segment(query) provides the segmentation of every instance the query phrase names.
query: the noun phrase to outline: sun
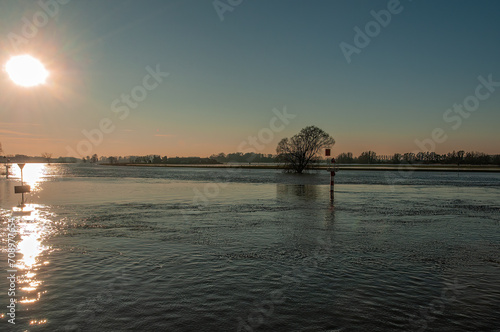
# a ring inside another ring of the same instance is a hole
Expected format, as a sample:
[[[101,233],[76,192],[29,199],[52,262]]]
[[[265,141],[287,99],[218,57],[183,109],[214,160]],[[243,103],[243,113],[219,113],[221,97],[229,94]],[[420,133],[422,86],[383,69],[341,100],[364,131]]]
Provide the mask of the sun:
[[[16,84],[25,87],[31,87],[43,84],[45,83],[49,73],[45,68],[43,64],[37,59],[29,55],[22,55],[13,57],[6,63],[5,69],[12,81]]]

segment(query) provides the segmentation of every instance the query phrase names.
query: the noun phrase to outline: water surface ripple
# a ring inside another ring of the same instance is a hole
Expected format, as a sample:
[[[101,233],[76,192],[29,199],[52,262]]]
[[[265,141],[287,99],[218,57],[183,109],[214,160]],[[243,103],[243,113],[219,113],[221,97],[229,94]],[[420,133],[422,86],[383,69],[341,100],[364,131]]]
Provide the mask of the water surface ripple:
[[[34,191],[27,199],[34,212],[31,217],[15,217],[21,231],[16,240],[26,244],[16,257],[26,263],[20,276],[15,326],[8,323],[7,309],[1,310],[0,329],[18,331],[499,331],[500,285],[500,178],[499,174],[418,172],[402,177],[396,172],[347,171],[337,173],[335,203],[328,200],[328,172],[316,172],[300,176],[284,174],[274,170],[247,170],[86,166],[72,165],[26,165],[27,173],[32,166]],[[7,228],[12,209],[20,200],[12,191],[18,179],[0,180],[0,193],[2,250],[1,271],[7,271]],[[6,272],[2,272],[0,305],[5,308],[9,302]]]

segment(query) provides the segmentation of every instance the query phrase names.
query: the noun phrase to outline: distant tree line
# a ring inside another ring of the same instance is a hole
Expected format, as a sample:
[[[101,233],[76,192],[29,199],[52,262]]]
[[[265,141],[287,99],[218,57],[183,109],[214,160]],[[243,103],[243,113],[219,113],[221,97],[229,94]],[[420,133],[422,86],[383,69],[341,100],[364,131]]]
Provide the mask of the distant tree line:
[[[276,156],[271,154],[251,153],[246,153],[244,154],[240,152],[232,153],[227,154],[223,153],[215,154],[210,156],[210,159],[216,160],[220,163],[229,163],[233,162],[242,163],[250,163],[254,162],[259,163],[271,163],[276,162]]]
[[[156,155],[134,156],[99,156],[95,154],[91,156],[87,156],[80,159],[72,157],[64,157],[52,158],[52,153],[44,153],[39,156],[31,156],[18,154],[14,155],[0,155],[0,162],[21,163],[75,163],[79,162],[88,163],[129,164],[206,164],[237,163],[275,163],[279,162],[276,155],[255,153],[245,153],[237,152],[227,154],[223,153],[215,154],[209,157],[171,157]],[[500,155],[490,155],[480,152],[475,152],[455,151],[445,154],[439,154],[432,152],[406,153],[402,154],[398,153],[391,155],[378,155],[372,151],[365,151],[356,157],[350,152],[339,154],[336,158],[336,162],[340,164],[444,164],[467,165],[496,165],[500,166]]]
[[[120,157],[111,157],[115,163],[125,162],[132,163],[168,164],[216,164],[236,162],[237,163],[261,163],[265,162],[270,163],[276,161],[275,156],[269,154],[247,153],[235,152],[237,153],[230,153],[226,155],[225,153],[214,154],[209,157],[176,157],[170,158],[166,156],[161,157],[160,155],[134,156],[124,158]]]
[[[3,155],[5,156],[0,155],[0,162],[3,163],[7,162],[12,163],[75,163],[79,161],[79,159],[72,157],[62,157],[54,158],[49,154],[43,154],[40,156],[31,156],[19,154],[13,155]]]
[[[91,156],[86,156],[79,159],[72,157],[66,157],[52,158],[52,153],[42,153],[41,156],[30,156],[21,154],[4,156],[0,155],[0,162],[20,163],[18,162],[31,163],[84,163],[95,164],[99,163],[104,164],[218,164],[232,162],[250,163],[255,162],[275,162],[275,156],[268,154],[245,153],[237,152],[228,154],[221,153],[207,157],[170,157],[157,155],[133,156],[98,156],[96,153]]]
[[[351,152],[343,153],[339,154],[336,159],[337,163],[346,164],[399,164],[403,163],[408,164],[450,164],[485,165],[500,165],[500,155],[490,155],[480,152],[467,152],[460,150],[462,151],[455,151],[445,154],[438,154],[434,152],[404,153],[405,154],[396,153],[391,156],[377,156],[376,152],[370,151],[362,152],[358,157],[354,157]]]
[[[180,164],[220,164],[215,160],[210,158],[202,157],[178,157],[170,158],[166,156],[154,155],[148,155],[144,156],[139,156],[117,157],[112,156],[108,157],[100,157],[100,163],[119,164]]]

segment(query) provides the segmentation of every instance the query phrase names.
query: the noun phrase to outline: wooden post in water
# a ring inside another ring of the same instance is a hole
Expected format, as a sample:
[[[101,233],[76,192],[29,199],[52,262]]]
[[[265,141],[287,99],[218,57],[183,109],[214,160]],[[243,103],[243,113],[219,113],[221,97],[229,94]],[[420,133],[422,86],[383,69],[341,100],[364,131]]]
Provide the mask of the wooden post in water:
[[[333,201],[334,199],[334,180],[335,172],[334,168],[335,158],[333,158],[331,159],[332,167],[327,169],[329,172],[330,170],[330,200]],[[325,149],[325,156],[330,156],[331,154],[331,149]]]
[[[330,173],[331,177],[330,178],[330,200],[333,201],[334,199],[334,181],[335,171],[331,170]]]

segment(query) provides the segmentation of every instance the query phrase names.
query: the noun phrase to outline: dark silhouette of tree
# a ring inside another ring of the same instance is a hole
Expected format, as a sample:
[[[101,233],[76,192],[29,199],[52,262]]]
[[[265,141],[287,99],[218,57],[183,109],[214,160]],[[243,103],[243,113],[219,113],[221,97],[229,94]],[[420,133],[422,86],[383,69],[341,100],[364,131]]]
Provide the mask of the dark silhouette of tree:
[[[392,158],[391,162],[394,164],[400,164],[402,159],[402,155],[398,153],[395,153]]]
[[[276,150],[278,161],[284,164],[286,170],[298,173],[302,173],[310,163],[319,160],[319,154],[322,149],[330,147],[335,144],[335,140],[327,133],[321,129],[315,126],[309,126],[304,128],[297,134],[290,138],[284,138],[279,142]]]
[[[219,162],[225,162],[227,161],[227,157],[225,153],[221,152],[222,153],[212,155],[210,158],[215,160]]]
[[[41,157],[45,159],[49,165],[53,154],[51,153],[45,152],[41,154]]]
[[[464,165],[465,164],[474,165],[484,165],[489,164],[493,162],[492,157],[491,159],[489,155],[483,153],[477,152],[467,152],[463,160]]]
[[[92,163],[97,163],[99,159],[98,160],[98,156],[99,155],[96,154],[92,155],[92,156],[90,160]]]
[[[465,152],[462,150],[457,152],[457,166],[460,166],[460,164],[463,160]]]
[[[362,152],[360,156],[358,158],[358,162],[364,164],[372,164],[376,162],[376,153],[372,151],[365,151],[367,152]]]
[[[152,163],[155,164],[160,164],[162,160],[160,156],[161,155],[153,155]]]
[[[415,161],[416,157],[414,153],[412,152],[408,153],[405,153],[403,156],[404,161],[407,163],[413,163]]]
[[[352,163],[355,161],[351,152],[346,152],[348,153],[342,153],[337,156],[336,161],[337,163],[346,164]]]

